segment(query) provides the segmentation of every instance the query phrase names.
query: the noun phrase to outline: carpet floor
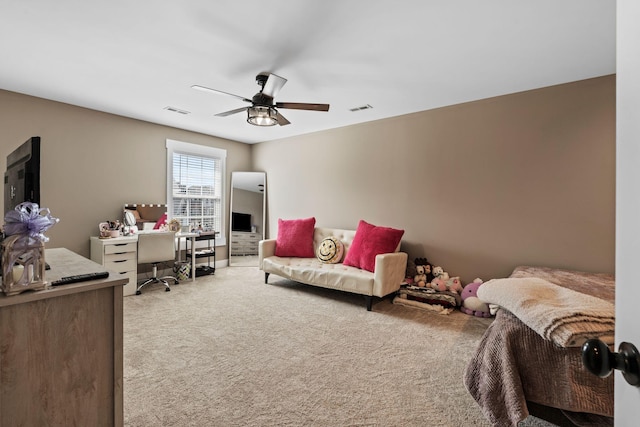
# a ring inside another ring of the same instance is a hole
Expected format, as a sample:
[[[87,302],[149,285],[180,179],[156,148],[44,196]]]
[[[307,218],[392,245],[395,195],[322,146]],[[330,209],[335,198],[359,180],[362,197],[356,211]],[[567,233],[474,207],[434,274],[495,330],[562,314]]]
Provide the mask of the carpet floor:
[[[470,356],[491,320],[468,316],[458,311],[445,315],[393,304],[387,299],[375,303],[371,312],[366,311],[364,297],[303,285],[272,275],[265,286],[263,273],[254,267],[230,267],[216,270],[215,275],[199,277],[195,282],[185,281],[166,292],[160,287],[144,288],[142,295],[124,298],[124,413],[127,426],[489,426],[464,386],[461,378]]]

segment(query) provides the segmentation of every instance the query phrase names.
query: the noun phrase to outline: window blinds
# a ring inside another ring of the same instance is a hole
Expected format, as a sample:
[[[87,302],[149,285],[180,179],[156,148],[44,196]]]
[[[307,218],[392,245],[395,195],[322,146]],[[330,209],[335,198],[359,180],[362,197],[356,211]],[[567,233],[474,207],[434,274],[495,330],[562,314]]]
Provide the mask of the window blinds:
[[[222,204],[221,200],[222,184],[222,159],[192,154],[173,152],[173,159],[172,200],[173,198],[172,217],[178,219],[183,226],[188,225],[192,227],[201,227],[205,230],[213,230],[218,231],[222,230],[221,217]]]

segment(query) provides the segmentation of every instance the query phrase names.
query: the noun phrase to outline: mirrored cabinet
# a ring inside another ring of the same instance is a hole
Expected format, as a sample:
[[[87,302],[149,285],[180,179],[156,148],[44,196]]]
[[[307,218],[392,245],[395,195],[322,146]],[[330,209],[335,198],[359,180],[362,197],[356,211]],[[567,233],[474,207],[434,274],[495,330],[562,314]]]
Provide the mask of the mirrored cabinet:
[[[266,218],[266,174],[262,172],[233,172],[231,179],[230,220],[229,253],[229,266],[258,266],[258,243],[264,237]]]

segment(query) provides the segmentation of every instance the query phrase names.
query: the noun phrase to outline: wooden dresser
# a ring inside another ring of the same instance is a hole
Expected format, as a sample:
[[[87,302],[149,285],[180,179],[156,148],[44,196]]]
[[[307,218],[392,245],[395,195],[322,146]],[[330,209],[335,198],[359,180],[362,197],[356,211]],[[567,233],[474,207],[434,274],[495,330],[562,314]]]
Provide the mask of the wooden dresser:
[[[261,234],[257,233],[233,231],[231,234],[230,255],[258,255],[258,244],[261,239]]]
[[[128,279],[110,271],[110,278],[66,285],[40,291],[29,291],[10,297],[0,293],[0,426],[123,426],[123,286]],[[66,249],[59,248],[45,250],[45,259],[52,268],[45,273],[46,280],[50,282],[66,276],[103,271],[104,267]]]

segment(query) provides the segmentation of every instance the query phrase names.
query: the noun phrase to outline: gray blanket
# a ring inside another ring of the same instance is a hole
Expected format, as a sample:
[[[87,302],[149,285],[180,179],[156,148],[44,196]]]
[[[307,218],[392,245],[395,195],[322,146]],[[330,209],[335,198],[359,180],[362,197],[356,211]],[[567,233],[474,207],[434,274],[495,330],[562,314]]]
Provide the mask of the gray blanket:
[[[508,278],[504,279],[494,279],[484,283],[478,291],[477,296],[484,302],[495,304],[511,312],[530,328],[546,339],[562,347],[581,347],[587,339],[598,338],[608,344],[614,344],[615,312],[613,303],[560,286],[540,278]]]
[[[496,314],[496,318],[487,330],[468,366],[464,376],[465,386],[481,408],[486,417],[495,426],[515,426],[529,415],[526,402],[529,401],[575,413],[582,413],[582,421],[586,420],[586,425],[612,425],[613,409],[613,375],[603,379],[589,373],[582,365],[580,347],[562,348],[543,338],[507,310],[501,309]],[[582,292],[593,289],[590,294],[613,301],[614,280],[610,276],[564,271],[526,267],[519,267],[511,277],[541,277],[559,285]]]

